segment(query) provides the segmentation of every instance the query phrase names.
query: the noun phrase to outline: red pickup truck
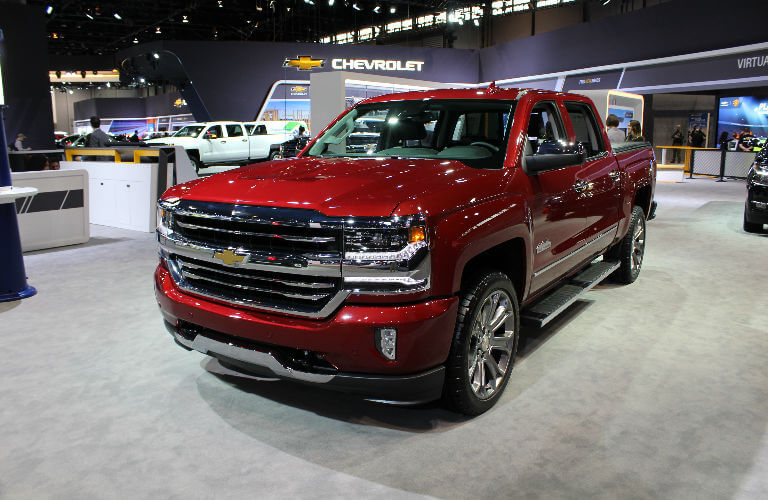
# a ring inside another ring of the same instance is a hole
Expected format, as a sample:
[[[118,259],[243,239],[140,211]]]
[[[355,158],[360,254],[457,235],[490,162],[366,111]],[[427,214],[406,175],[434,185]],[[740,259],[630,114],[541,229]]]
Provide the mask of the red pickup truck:
[[[637,278],[644,256],[646,219],[652,218],[656,163],[648,143],[632,143],[611,147],[591,101],[584,96],[536,90],[500,89],[491,84],[487,89],[439,90],[388,95],[369,99],[344,112],[295,158],[253,165],[170,188],[158,203],[159,265],[155,273],[156,297],[169,332],[182,347],[211,355],[230,368],[360,394],[372,400],[411,402],[443,398],[452,408],[469,415],[488,410],[501,397],[514,363],[521,321],[543,326],[606,276],[627,284]]]

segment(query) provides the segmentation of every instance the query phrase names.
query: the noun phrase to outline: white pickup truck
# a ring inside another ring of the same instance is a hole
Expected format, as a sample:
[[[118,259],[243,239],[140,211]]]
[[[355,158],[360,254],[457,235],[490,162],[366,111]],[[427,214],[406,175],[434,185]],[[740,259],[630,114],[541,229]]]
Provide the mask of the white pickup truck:
[[[245,164],[252,160],[270,160],[279,155],[280,145],[293,137],[292,133],[285,131],[269,133],[267,122],[257,122],[246,124],[239,122],[207,122],[190,124],[177,131],[173,136],[148,140],[145,144],[152,145],[165,145],[182,146],[187,152],[196,170],[211,165],[238,164]]]

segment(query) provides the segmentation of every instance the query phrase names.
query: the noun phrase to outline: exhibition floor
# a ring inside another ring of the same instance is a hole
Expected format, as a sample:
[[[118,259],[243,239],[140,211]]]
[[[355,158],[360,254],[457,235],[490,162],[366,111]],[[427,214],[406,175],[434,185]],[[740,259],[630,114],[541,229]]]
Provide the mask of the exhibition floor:
[[[93,226],[91,243],[26,255],[29,283],[40,293],[0,317],[0,499],[224,498],[393,498],[694,499],[758,499],[768,497],[768,322],[766,318],[768,235],[745,234],[741,229],[745,191],[743,182],[698,179],[657,186],[658,218],[648,224],[646,260],[638,282],[629,286],[602,285],[544,329],[523,328],[521,352],[505,395],[491,412],[469,420],[435,405],[408,408],[379,405],[298,385],[218,375],[218,364],[205,356],[179,348],[165,331],[153,297],[154,235]]]

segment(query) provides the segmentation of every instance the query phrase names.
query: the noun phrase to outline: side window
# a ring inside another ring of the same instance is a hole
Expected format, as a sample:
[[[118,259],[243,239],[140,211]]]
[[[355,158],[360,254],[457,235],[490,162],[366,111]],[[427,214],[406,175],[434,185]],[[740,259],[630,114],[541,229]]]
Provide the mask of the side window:
[[[229,137],[238,137],[243,135],[243,133],[241,125],[237,124],[227,124],[226,127],[227,133]]]
[[[551,102],[540,102],[534,106],[529,117],[527,136],[526,155],[545,154],[552,153],[559,150],[559,141],[566,141],[566,135],[562,120],[555,104]]]
[[[210,138],[221,138],[222,136],[222,130],[220,125],[215,125],[210,127],[209,127],[205,134],[205,137]]]
[[[602,136],[597,126],[597,123],[591,109],[588,105],[580,103],[568,102],[566,105],[566,109],[575,133],[576,140],[582,143],[587,151],[587,157],[595,156],[605,151]]]

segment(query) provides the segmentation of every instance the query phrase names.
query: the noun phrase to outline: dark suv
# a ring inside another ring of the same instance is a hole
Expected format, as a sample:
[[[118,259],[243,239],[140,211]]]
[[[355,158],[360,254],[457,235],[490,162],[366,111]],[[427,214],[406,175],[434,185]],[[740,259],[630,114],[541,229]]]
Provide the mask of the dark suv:
[[[756,159],[747,177],[747,199],[745,205],[743,228],[747,232],[756,233],[763,232],[763,225],[768,223],[768,149],[764,149],[757,154]]]

